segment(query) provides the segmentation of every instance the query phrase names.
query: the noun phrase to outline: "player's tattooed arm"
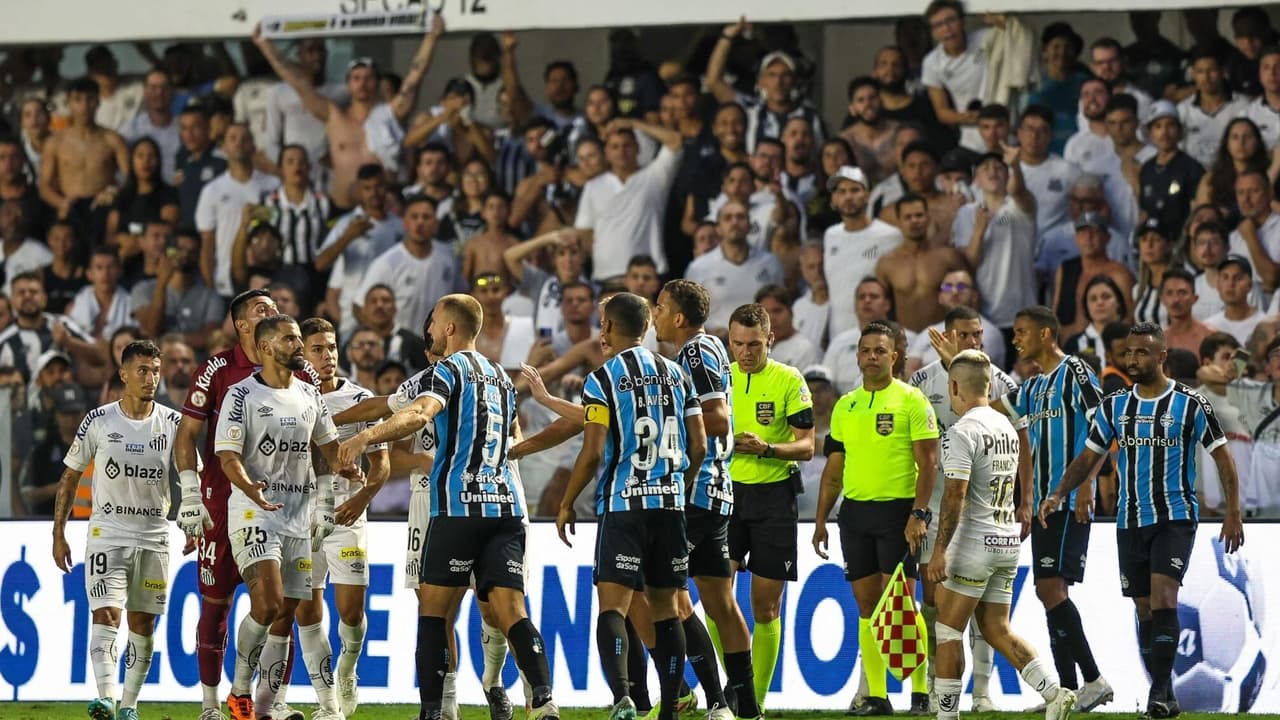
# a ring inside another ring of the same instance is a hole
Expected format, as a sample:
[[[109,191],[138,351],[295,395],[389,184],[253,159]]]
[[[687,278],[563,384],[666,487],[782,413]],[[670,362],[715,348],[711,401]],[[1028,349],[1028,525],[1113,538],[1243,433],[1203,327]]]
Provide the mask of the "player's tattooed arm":
[[[935,557],[939,554],[945,555],[946,550],[958,526],[961,511],[968,488],[968,480],[947,479],[938,519],[939,524],[937,540],[934,551]]]
[[[70,572],[72,564],[70,548],[65,537],[65,526],[71,507],[80,474],[71,468],[66,468],[61,475],[55,499],[55,510],[53,528],[53,554],[55,562],[59,568],[65,572]]]

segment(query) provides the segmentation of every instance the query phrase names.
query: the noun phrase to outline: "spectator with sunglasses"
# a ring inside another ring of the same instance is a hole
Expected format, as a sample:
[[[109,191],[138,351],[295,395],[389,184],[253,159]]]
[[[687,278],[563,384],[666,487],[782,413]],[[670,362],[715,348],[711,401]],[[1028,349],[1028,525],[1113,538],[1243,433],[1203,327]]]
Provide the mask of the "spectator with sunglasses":
[[[980,309],[980,295],[971,273],[963,268],[946,273],[939,287],[937,300],[947,311],[962,305],[976,310]],[[1003,338],[996,323],[986,316],[982,316],[983,337],[982,349],[990,358],[994,366],[1005,367],[1005,348]],[[928,330],[918,334],[908,348],[907,372],[911,373],[937,359],[937,354],[930,343]],[[944,332],[944,322],[939,322],[929,327],[940,332]]]

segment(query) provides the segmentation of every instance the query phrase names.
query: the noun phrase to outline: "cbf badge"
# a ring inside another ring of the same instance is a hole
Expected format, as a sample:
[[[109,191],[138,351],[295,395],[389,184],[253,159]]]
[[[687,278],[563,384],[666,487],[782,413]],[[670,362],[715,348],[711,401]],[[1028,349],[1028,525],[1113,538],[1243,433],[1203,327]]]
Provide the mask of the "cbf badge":
[[[756,402],[756,419],[759,424],[766,426],[771,424],[775,417],[775,407],[773,402]]]
[[[894,415],[891,413],[878,413],[876,416],[876,424],[875,428],[877,433],[883,436],[887,436],[891,435],[894,429]]]

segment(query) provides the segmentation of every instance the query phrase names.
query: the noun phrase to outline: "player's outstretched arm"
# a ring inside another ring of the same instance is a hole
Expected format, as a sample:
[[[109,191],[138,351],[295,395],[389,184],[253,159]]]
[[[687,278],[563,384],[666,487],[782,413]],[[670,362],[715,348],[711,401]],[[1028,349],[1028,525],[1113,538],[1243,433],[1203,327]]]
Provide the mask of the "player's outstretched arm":
[[[273,511],[280,509],[282,505],[267,501],[262,493],[266,487],[266,482],[255,482],[249,478],[242,462],[240,454],[229,450],[225,450],[217,452],[223,472],[233,485],[244,493],[252,501],[264,510]]]
[[[371,396],[359,401],[350,407],[333,416],[333,421],[336,426],[341,426],[351,424],[373,422],[380,420],[391,414],[388,400],[389,396]]]
[[[70,572],[72,565],[71,552],[65,536],[65,527],[71,508],[80,473],[70,468],[66,468],[61,475],[55,499],[55,506],[53,528],[53,555],[56,565],[64,572]]]
[[[580,425],[584,422],[585,417],[583,407],[567,400],[553,395],[548,391],[537,368],[522,362],[521,367],[521,374],[526,381],[532,398],[537,402],[558,415],[562,418]]]
[[[820,481],[819,494],[815,517],[815,528],[812,542],[815,553],[824,560],[829,559],[828,550],[828,532],[826,526],[828,518],[840,493],[844,470],[845,454],[843,444],[828,436],[825,448],[826,460]]]
[[[392,415],[387,421],[365,429],[339,446],[338,461],[339,466],[353,465],[370,444],[395,441],[408,436],[424,427],[443,407],[437,398],[423,396],[416,399],[413,403]]]
[[[539,432],[515,444],[508,453],[511,460],[516,460],[553,448],[565,442],[583,431],[583,422],[561,417]]]
[[[577,498],[585,488],[596,476],[602,457],[608,430],[607,424],[589,420],[583,427],[583,444],[571,474],[568,486],[564,492],[556,522],[559,537],[567,546],[573,547],[566,533],[573,534],[576,515],[573,505]],[[592,406],[604,411],[603,415],[608,416],[607,410],[601,406]],[[587,413],[589,418],[597,415],[594,413]]]
[[[1057,511],[1065,498],[1074,490],[1086,482],[1103,456],[1087,447],[1069,464],[1056,490],[1045,497],[1038,510],[1038,516],[1042,527],[1047,527],[1047,515]]]
[[[1233,458],[1227,445],[1223,444],[1213,450],[1211,454],[1217,469],[1226,503],[1226,513],[1222,526],[1220,537],[1228,553],[1235,552],[1244,542],[1244,536],[1239,497],[1238,478]]]
[[[302,102],[305,109],[319,120],[326,121],[333,105],[332,101],[320,94],[304,75],[281,58],[270,39],[263,36],[260,22],[253,31],[252,40],[279,78],[295,90]]]

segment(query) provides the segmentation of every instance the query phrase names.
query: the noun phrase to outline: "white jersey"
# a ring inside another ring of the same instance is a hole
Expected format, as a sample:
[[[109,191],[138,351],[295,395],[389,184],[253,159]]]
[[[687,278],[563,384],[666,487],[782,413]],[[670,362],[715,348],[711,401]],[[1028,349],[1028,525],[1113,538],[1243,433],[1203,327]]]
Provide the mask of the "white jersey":
[[[978,407],[970,410],[946,431],[942,446],[942,468],[947,481],[968,481],[968,488],[955,535],[961,542],[956,548],[990,547],[997,552],[1002,548],[1017,547],[1020,543],[1020,526],[1016,519],[1015,483],[1018,469],[1019,439],[1008,418],[991,407]]]
[[[338,439],[337,431],[317,388],[291,377],[287,388],[272,388],[255,374],[231,386],[224,400],[224,407],[219,416],[215,438],[215,452],[231,451],[238,454],[250,481],[267,483],[263,495],[267,501],[283,505],[274,512],[263,511],[233,483],[228,501],[228,519],[232,530],[247,522],[288,537],[307,538],[310,534],[310,505],[314,485],[310,444],[323,445]]]
[[[874,277],[879,259],[904,243],[898,227],[874,218],[867,227],[857,231],[846,230],[842,222],[834,224],[824,232],[824,267],[832,311],[829,320],[829,333],[832,338],[859,325],[854,312],[857,286],[864,277]]]
[[[373,393],[348,379],[339,378],[337,387],[333,391],[320,394],[331,418],[373,395]],[[340,442],[347,440],[364,430],[379,423],[377,421],[346,424],[337,427],[337,436]],[[351,481],[339,476],[335,493],[335,506],[340,505],[351,497],[356,491]],[[386,443],[370,444],[365,450],[366,455],[386,449]],[[359,522],[363,524],[364,518],[363,514]]]
[[[94,467],[89,539],[107,541],[111,544],[168,553],[168,536],[169,480],[177,429],[182,415],[156,403],[147,419],[135,420],[125,415],[118,401],[92,410],[82,421],[75,440],[64,458],[64,464],[73,471],[82,472],[92,463]]]

